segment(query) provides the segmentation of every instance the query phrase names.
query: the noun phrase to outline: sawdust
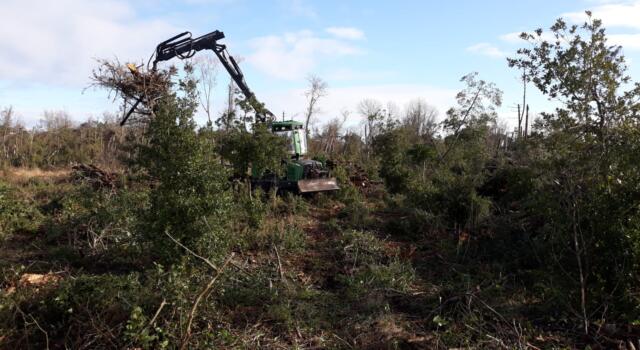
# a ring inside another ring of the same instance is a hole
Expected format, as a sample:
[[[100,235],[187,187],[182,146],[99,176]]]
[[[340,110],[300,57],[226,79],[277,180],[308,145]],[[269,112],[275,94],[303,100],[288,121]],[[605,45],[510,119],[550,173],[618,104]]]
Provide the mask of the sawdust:
[[[36,273],[24,273],[20,278],[15,285],[9,286],[5,291],[6,295],[10,295],[16,292],[17,288],[33,288],[38,289],[47,286],[53,285],[57,285],[62,279],[60,275],[53,273],[40,274]]]

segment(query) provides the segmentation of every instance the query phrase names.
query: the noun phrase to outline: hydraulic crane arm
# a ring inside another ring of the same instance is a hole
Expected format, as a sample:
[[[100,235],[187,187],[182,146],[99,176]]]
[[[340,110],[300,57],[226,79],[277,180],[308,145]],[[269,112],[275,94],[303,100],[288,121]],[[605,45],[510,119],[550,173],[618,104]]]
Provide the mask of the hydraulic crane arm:
[[[153,63],[153,69],[155,70],[158,62],[170,60],[175,57],[182,59],[190,58],[198,51],[209,49],[213,51],[252,107],[256,113],[256,122],[266,122],[267,117],[272,118],[275,116],[259,102],[244,80],[244,76],[240,68],[234,58],[228,54],[225,45],[216,42],[225,37],[223,32],[217,30],[194,39],[190,32],[184,32],[169,39],[161,43],[157,46]]]

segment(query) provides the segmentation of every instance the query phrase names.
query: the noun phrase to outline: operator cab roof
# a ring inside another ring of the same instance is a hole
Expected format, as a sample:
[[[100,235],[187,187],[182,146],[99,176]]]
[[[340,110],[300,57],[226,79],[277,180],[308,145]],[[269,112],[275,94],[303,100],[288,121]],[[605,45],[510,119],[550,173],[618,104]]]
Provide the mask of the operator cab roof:
[[[286,131],[299,129],[303,129],[303,124],[304,123],[293,120],[289,120],[285,121],[275,121],[271,123],[271,127],[273,132],[282,131]]]

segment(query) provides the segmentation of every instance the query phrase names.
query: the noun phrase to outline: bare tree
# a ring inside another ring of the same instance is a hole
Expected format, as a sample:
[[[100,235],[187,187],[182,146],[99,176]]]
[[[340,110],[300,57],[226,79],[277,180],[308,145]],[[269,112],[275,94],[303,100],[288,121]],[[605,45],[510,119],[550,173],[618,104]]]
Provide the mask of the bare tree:
[[[357,108],[359,113],[365,118],[365,123],[364,138],[366,143],[369,145],[375,133],[375,126],[377,122],[383,118],[385,112],[380,102],[376,100],[372,99],[365,99],[360,101]]]
[[[1,120],[0,121],[0,128],[2,129],[3,137],[2,141],[3,153],[3,159],[9,159],[9,149],[7,143],[7,138],[12,131],[14,115],[14,111],[12,106],[4,108],[0,113]]]
[[[198,75],[198,80],[199,100],[200,104],[207,116],[208,122],[211,123],[212,103],[212,94],[217,84],[218,66],[218,61],[212,56],[207,55],[203,56],[200,56],[192,61],[196,68]]]
[[[405,107],[405,114],[402,123],[414,132],[417,137],[432,137],[436,133],[437,125],[436,119],[438,114],[437,109],[430,105],[422,98],[420,98],[409,101]]]
[[[389,119],[397,120],[400,117],[401,113],[401,109],[397,103],[393,101],[388,101],[386,105],[386,114],[385,116]]]
[[[315,75],[311,75],[307,78],[308,84],[308,89],[306,90],[305,95],[307,98],[307,106],[305,114],[305,131],[308,139],[308,135],[309,125],[312,118],[319,110],[317,106],[319,99],[327,95],[328,84],[323,80],[319,77]]]
[[[230,79],[228,85],[227,84],[226,103],[225,110],[221,114],[216,123],[219,127],[223,129],[227,129],[231,127],[235,118],[236,108],[234,99],[235,95],[235,85],[232,79]]]
[[[0,113],[0,115],[1,119],[0,124],[3,128],[10,128],[13,126],[14,118],[14,113],[13,106],[8,106],[3,109]]]
[[[234,82],[233,78],[230,77],[227,86],[226,101],[226,105],[224,110],[219,117],[215,123],[223,130],[231,128],[237,121],[236,117],[237,117],[236,95],[237,89],[236,85]],[[238,64],[243,61],[243,57],[235,57],[236,61]]]
[[[43,117],[40,121],[42,127],[47,131],[55,131],[63,129],[69,129],[73,127],[73,122],[71,118],[67,112],[62,110],[57,111],[44,111]]]
[[[335,118],[330,121],[324,125],[322,129],[318,133],[319,146],[321,151],[327,154],[332,155],[338,149],[340,142],[340,135],[342,131],[344,123],[345,123],[349,115],[349,110],[343,110],[342,113],[341,118]]]

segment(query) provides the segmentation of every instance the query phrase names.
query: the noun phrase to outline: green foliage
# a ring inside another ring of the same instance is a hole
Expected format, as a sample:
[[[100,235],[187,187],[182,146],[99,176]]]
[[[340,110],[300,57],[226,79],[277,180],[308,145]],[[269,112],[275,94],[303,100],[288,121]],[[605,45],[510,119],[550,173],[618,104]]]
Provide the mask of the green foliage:
[[[340,190],[334,192],[330,195],[337,200],[347,205],[349,205],[355,202],[362,202],[363,198],[358,188],[354,186],[349,177],[348,170],[342,166],[338,166],[333,169],[332,174],[340,185]]]
[[[59,286],[47,288],[38,292],[28,289],[10,296],[6,307],[0,310],[0,330],[24,329],[24,335],[28,336],[30,347],[46,348],[48,339],[60,339],[65,347],[72,347],[76,344],[96,342],[102,344],[122,341],[107,333],[86,333],[87,325],[95,324],[107,328],[126,321],[133,309],[132,305],[146,305],[150,300],[138,280],[138,276],[133,274],[120,276],[107,274],[100,276],[79,276],[75,278],[61,281]]]
[[[277,300],[279,291],[275,288],[268,287],[273,284],[272,279],[276,276],[276,272],[272,270],[261,269],[256,271],[253,271],[251,275],[241,274],[232,279],[226,279],[224,282],[224,288],[219,289],[218,293],[218,297],[221,304],[233,307],[244,306],[248,306],[261,308],[265,308]]]
[[[241,177],[245,177],[250,167],[255,175],[262,175],[267,171],[281,175],[281,163],[283,159],[287,159],[286,146],[286,140],[270,132],[267,124],[263,123],[254,124],[252,133],[243,128],[237,128],[221,131],[219,135],[218,150],[222,158],[228,161],[232,164],[235,176]]]
[[[384,179],[388,189],[391,193],[395,193],[407,191],[411,180],[414,174],[412,164],[412,160],[409,156],[409,150],[411,146],[408,141],[405,131],[401,128],[395,128],[394,125],[390,125],[385,132],[381,133],[374,139],[373,146],[375,153],[381,158],[380,167],[380,176]]]
[[[276,212],[281,214],[290,215],[302,215],[307,214],[310,210],[309,204],[303,197],[290,192],[286,192],[282,197],[283,201],[278,201],[276,207],[272,209]]]
[[[637,273],[632,262],[637,259],[635,218],[638,214],[638,203],[630,198],[639,192],[636,185],[629,185],[637,180],[637,166],[631,166],[628,160],[635,157],[637,134],[629,125],[637,125],[637,99],[640,95],[640,85],[631,83],[620,47],[609,45],[601,21],[591,17],[591,13],[587,12],[587,21],[582,25],[567,25],[561,18],[550,29],[555,41],[542,40],[543,30],[521,36],[534,44],[532,48],[518,50],[518,57],[509,60],[510,65],[522,69],[526,77],[543,93],[562,102],[553,113],[544,114],[537,126],[542,135],[532,141],[531,147],[538,153],[528,164],[538,178],[532,183],[533,191],[525,198],[523,211],[534,231],[536,243],[542,246],[541,263],[554,272],[556,285],[565,291],[573,308],[579,310],[584,332],[588,331],[589,315],[603,305],[618,316],[636,318],[628,313],[629,287],[636,282]],[[535,222],[543,217],[544,223]]]
[[[238,201],[239,210],[235,212],[237,222],[242,222],[246,223],[248,227],[254,230],[260,228],[266,216],[269,212],[270,208],[268,202],[268,195],[258,187],[252,194],[251,189],[246,186],[242,186],[236,190]]]
[[[139,346],[143,349],[167,349],[170,341],[166,340],[159,341],[162,336],[162,328],[156,326],[152,328],[149,325],[149,320],[141,307],[137,306],[132,309],[131,315],[125,326],[124,337],[126,341]]]
[[[413,240],[417,240],[423,237],[431,231],[442,229],[442,219],[432,212],[422,209],[407,206],[405,197],[394,200],[394,202],[389,204],[389,207],[395,211],[397,215],[401,215],[402,220],[390,220],[385,224],[384,231],[398,238],[407,238]]]
[[[456,141],[461,130],[468,127],[472,128],[495,120],[497,116],[496,108],[501,106],[502,102],[502,91],[497,88],[494,83],[487,82],[478,78],[478,73],[474,72],[464,76],[459,80],[467,86],[456,95],[457,106],[452,108],[447,111],[447,117],[443,122],[443,126],[444,130],[452,133]]]
[[[345,226],[356,229],[362,229],[366,228],[370,223],[370,211],[365,203],[359,202],[354,201],[342,208],[338,215],[339,218],[343,219]]]
[[[409,264],[398,260],[394,260],[387,264],[374,264],[358,269],[352,274],[347,276],[342,279],[346,286],[346,295],[350,298],[357,300],[368,294],[377,292],[394,291],[398,291],[403,292],[408,290],[415,277],[415,273],[413,269]]]
[[[346,297],[355,300],[360,300],[368,296],[374,298],[391,290],[402,292],[408,290],[415,278],[415,272],[410,265],[393,256],[389,256],[382,241],[370,233],[357,231],[344,232],[341,242],[343,252],[342,263],[349,268],[349,273],[339,276],[339,280],[344,284]],[[378,303],[375,307],[381,307]]]
[[[640,85],[631,83],[621,46],[610,46],[601,20],[592,18],[591,13],[587,11],[587,21],[581,25],[569,25],[561,18],[549,29],[555,40],[543,40],[543,30],[539,29],[533,33],[523,33],[522,38],[534,44],[532,48],[518,50],[518,57],[509,59],[509,64],[523,70],[527,78],[542,92],[550,97],[559,99],[562,103],[554,113],[544,115],[544,120],[547,125],[565,128],[581,129],[585,136],[595,137],[601,142],[606,142],[606,132],[609,127],[634,115],[639,110],[634,97],[640,94]],[[621,91],[626,88],[630,90]]]
[[[149,206],[138,230],[145,241],[151,243],[152,252],[166,263],[176,262],[186,252],[167,237],[167,234],[189,247],[202,247],[210,256],[222,252],[225,248],[224,228],[230,207],[230,196],[227,171],[218,163],[210,160],[210,149],[206,140],[198,137],[195,129],[196,125],[193,116],[197,103],[194,82],[187,77],[181,84],[183,96],[179,97],[175,94],[163,97],[156,105],[155,116],[150,122],[146,134],[148,144],[140,146],[138,164],[144,169],[155,184],[149,195]]]
[[[60,199],[54,197],[53,202],[57,209],[45,222],[48,240],[62,240],[73,243],[68,248],[85,255],[93,255],[106,252],[115,253],[111,248],[124,247],[133,244],[133,234],[138,223],[138,218],[149,198],[145,191],[133,191],[122,188],[115,192],[104,190],[97,191],[88,185],[81,185],[68,192]]]
[[[288,252],[299,252],[303,251],[305,247],[305,243],[306,235],[304,231],[298,227],[294,226],[288,226],[284,228],[275,232],[272,237],[272,243],[282,248]]]
[[[351,230],[344,233],[341,240],[341,245],[345,247],[345,262],[347,263],[364,265],[375,264],[385,259],[385,249],[382,241],[370,232]]]
[[[559,19],[551,28],[552,39],[540,30],[522,37],[532,43],[508,63],[522,72],[524,81],[559,102],[555,111],[541,115],[532,134],[517,138],[496,125],[497,109],[502,104],[502,92],[475,73],[464,76],[456,102],[439,125],[424,102],[411,103],[404,111],[366,99],[359,107],[365,122],[365,134],[341,133],[339,119],[316,134],[310,143],[323,162],[332,157],[341,190],[307,197],[250,189],[246,181],[228,181],[231,174],[245,180],[251,168],[255,176],[272,176],[281,171],[287,145],[263,124],[246,129],[255,112],[265,113],[263,106],[251,99],[236,100],[241,110],[227,110],[217,131],[210,124],[198,130],[193,119],[197,98],[189,69],[175,92],[158,100],[144,134],[134,126],[120,133],[107,123],[75,127],[52,115],[46,130],[29,132],[11,123],[6,109],[0,129],[5,148],[0,165],[61,165],[73,160],[114,160],[104,155],[128,135],[141,143],[122,149],[131,167],[118,191],[95,190],[83,184],[29,180],[10,186],[0,182],[0,237],[6,237],[0,256],[0,346],[10,348],[100,347],[153,349],[179,346],[195,300],[216,272],[167,236],[218,265],[231,249],[237,254],[205,295],[194,314],[189,348],[292,348],[297,346],[325,348],[416,347],[586,348],[594,335],[599,347],[610,348],[608,328],[624,329],[640,320],[639,280],[640,272],[640,133],[638,122],[640,86],[630,80],[621,48],[609,45],[602,23],[588,16],[586,24],[574,27]],[[51,284],[25,285],[25,273],[64,270]],[[350,167],[357,168],[365,186],[352,185]],[[34,150],[14,152],[30,136]],[[367,333],[375,334],[374,341],[366,342]]]
[[[33,232],[37,230],[43,219],[43,216],[37,208],[28,200],[21,198],[17,190],[0,181],[0,240],[15,232]]]

